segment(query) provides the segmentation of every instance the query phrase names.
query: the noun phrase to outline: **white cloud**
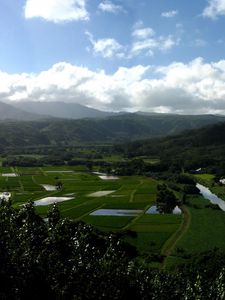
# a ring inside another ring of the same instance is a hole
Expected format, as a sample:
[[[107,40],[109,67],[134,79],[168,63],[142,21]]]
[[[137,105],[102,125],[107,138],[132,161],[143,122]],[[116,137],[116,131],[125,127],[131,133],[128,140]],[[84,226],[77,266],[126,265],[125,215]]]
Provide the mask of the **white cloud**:
[[[158,50],[161,52],[165,52],[178,45],[181,39],[173,35],[163,36],[157,36],[154,30],[150,27],[143,27],[143,22],[139,22],[134,25],[133,30],[131,34],[132,39],[132,43],[125,45],[120,44],[118,41],[113,38],[104,38],[96,40],[90,32],[85,32],[92,46],[92,50],[94,54],[100,55],[105,58],[123,58],[128,60],[140,55],[153,56],[156,50]],[[86,50],[90,51],[89,46]]]
[[[92,34],[88,32],[86,32],[86,34],[88,37],[93,47],[93,50],[94,54],[100,55],[105,58],[113,58],[115,57],[120,58],[124,57],[124,47],[118,42],[115,39],[111,38],[106,38],[95,40]]]
[[[179,62],[175,62],[166,66],[161,66],[157,67],[140,65],[129,68],[119,68],[114,74],[106,74],[103,70],[93,71],[87,68],[73,65],[63,62],[53,65],[50,69],[37,74],[9,74],[4,72],[0,72],[0,100],[6,100],[53,101],[59,101],[74,102],[105,110],[128,110],[132,111],[137,110],[147,111],[197,114],[204,113],[221,113],[225,114],[225,60],[209,63],[205,63],[202,58],[198,58],[186,64]]]
[[[113,4],[111,1],[106,0],[102,2],[101,2],[98,7],[101,11],[110,13],[117,14],[121,12],[125,13],[126,12],[124,8],[120,5]]]
[[[139,29],[135,29],[132,34],[133,38],[134,36],[134,41],[130,50],[129,56],[127,57],[133,57],[138,55],[143,54],[150,56],[154,55],[155,50],[158,50],[164,52],[170,49],[179,44],[179,39],[176,38],[171,35],[165,36],[156,36],[154,30],[151,28],[143,28]]]
[[[89,15],[86,9],[86,0],[27,0],[25,6],[25,18],[29,19],[37,17],[42,18],[49,22],[59,23],[71,21],[87,20],[89,19]]]
[[[178,11],[176,10],[172,10],[170,11],[163,12],[162,11],[161,16],[167,18],[172,18],[176,16],[177,14],[178,16]]]
[[[145,39],[149,37],[154,36],[155,32],[152,28],[148,27],[146,28],[142,28],[136,29],[132,32],[132,36],[138,39]]]
[[[202,15],[205,17],[208,17],[212,19],[216,19],[219,16],[225,16],[225,0],[208,0],[208,4],[203,11]]]

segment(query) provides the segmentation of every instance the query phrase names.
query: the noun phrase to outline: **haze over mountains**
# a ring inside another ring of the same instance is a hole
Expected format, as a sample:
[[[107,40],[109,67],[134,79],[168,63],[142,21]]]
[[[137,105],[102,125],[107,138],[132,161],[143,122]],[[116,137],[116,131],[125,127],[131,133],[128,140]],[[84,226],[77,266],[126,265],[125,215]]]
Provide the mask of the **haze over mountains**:
[[[54,102],[48,102],[22,101],[20,102],[12,102],[11,106],[12,105],[16,108],[20,109],[29,113],[38,114],[44,116],[69,119],[95,118],[98,118],[107,117],[115,114],[111,112],[106,112],[91,108],[76,103]]]
[[[19,108],[15,108],[15,107],[11,105],[6,103],[0,102],[0,120],[16,120],[27,121],[38,120],[42,118],[44,117],[42,116],[31,112],[27,112]]]
[[[211,124],[215,124],[219,122],[225,122],[225,116],[205,115],[179,115],[163,114],[130,113],[118,114],[110,116],[110,114],[75,104],[55,103],[43,103],[37,102],[27,106],[33,112],[23,111],[17,102],[17,108],[11,105],[0,102],[0,118],[1,124],[0,136],[2,146],[23,146],[46,145],[74,145],[78,143],[109,143],[129,141],[159,137],[178,134],[184,130],[199,128]],[[39,114],[35,114],[35,106]],[[81,118],[73,120],[72,117],[77,118]],[[40,113],[45,111],[45,115]],[[25,107],[25,103],[21,104]]]

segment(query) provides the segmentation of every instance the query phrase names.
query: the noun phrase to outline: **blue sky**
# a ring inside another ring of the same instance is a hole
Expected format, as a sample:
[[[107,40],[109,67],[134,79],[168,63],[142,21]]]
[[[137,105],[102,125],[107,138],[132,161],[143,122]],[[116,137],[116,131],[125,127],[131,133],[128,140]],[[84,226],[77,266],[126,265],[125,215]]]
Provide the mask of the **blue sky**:
[[[58,101],[75,102],[105,110],[124,110],[133,111],[137,110],[184,113],[225,113],[225,57],[225,0],[201,0],[195,1],[163,0],[11,0],[0,0],[0,99],[7,101]]]

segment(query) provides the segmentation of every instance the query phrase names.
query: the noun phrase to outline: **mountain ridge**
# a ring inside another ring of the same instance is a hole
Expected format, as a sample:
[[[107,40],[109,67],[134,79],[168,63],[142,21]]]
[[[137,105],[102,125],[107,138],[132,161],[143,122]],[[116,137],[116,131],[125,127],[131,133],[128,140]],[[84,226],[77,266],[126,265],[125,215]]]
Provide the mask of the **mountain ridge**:
[[[215,124],[221,122],[225,122],[225,117],[211,116],[205,115],[201,116],[165,116],[161,115],[153,116],[143,116],[136,114],[125,114],[103,118],[93,119],[95,118],[74,120],[68,119],[48,119],[33,121],[12,121],[2,120],[0,128],[0,137],[3,145],[6,146],[22,145],[26,146],[39,145],[74,145],[78,143],[118,143],[146,139],[155,138],[178,134],[184,130],[202,127],[211,124]]]
[[[21,109],[30,113],[36,113],[45,116],[67,119],[72,119],[95,118],[102,118],[110,116],[115,114],[116,113],[102,111],[79,104],[75,103],[69,103],[61,101],[57,102],[48,102],[42,101],[44,102],[36,101],[22,101],[10,104],[16,108],[17,108]]]

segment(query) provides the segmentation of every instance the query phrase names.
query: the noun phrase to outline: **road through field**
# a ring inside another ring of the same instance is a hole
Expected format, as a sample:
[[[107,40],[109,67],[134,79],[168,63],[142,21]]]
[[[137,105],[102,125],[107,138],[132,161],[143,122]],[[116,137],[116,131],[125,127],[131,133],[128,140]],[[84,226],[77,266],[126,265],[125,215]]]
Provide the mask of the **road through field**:
[[[183,236],[187,231],[190,225],[191,220],[191,216],[189,211],[187,207],[186,206],[182,206],[183,218],[183,220],[180,226],[176,232],[167,240],[163,247],[161,251],[161,255],[165,256],[162,266],[163,270],[166,267],[167,259],[172,253],[177,243]]]

